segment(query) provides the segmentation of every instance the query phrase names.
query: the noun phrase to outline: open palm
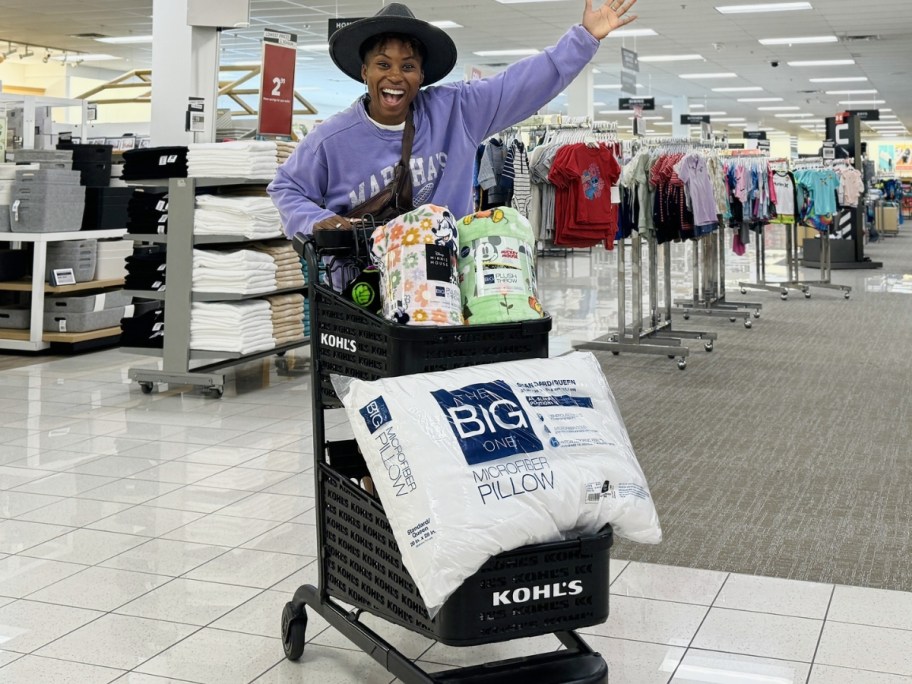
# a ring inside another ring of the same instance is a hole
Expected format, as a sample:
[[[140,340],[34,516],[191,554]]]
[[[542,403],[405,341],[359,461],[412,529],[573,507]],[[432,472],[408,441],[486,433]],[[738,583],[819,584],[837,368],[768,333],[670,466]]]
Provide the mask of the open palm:
[[[593,10],[593,0],[586,0],[586,5],[583,17],[582,24],[596,39],[601,40],[613,31],[630,23],[636,19],[637,15],[628,13],[638,0],[606,0],[598,10]]]

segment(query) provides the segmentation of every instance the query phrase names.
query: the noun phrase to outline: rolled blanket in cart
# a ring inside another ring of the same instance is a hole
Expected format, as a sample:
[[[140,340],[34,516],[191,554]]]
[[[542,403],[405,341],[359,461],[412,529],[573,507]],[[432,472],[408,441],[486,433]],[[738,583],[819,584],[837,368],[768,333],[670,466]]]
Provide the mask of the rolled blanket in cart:
[[[333,383],[342,401],[407,568],[433,617],[453,592],[492,556],[527,545],[593,535],[610,523],[616,534],[641,543],[659,543],[661,531],[651,495],[613,396],[594,355],[578,351],[558,358],[524,360],[366,381],[333,375]],[[510,597],[496,598],[493,606],[510,604]]]

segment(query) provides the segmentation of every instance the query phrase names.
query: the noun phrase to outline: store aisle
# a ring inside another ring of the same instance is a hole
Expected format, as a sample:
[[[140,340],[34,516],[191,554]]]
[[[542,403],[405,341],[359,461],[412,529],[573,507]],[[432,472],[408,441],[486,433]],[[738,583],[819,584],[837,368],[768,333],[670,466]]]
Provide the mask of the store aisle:
[[[47,682],[162,684],[169,682],[248,683],[388,684],[392,677],[311,613],[306,651],[300,664],[284,661],[279,636],[280,610],[298,584],[317,580],[309,388],[304,360],[293,359],[291,376],[279,377],[267,361],[240,367],[221,401],[173,392],[145,396],[127,380],[127,368],[149,360],[109,351],[6,370],[0,374],[0,676],[4,684]],[[609,662],[611,684],[767,682],[771,683],[894,684],[912,681],[912,593],[789,580],[612,559],[611,614],[607,624],[583,630]],[[368,617],[365,621],[407,654],[435,670],[559,647],[552,637],[467,649],[445,647]],[[595,302],[584,316],[567,307],[556,331],[552,351],[559,351],[589,326],[611,320],[601,310],[615,293],[603,258],[586,263],[595,275],[577,283],[580,300]],[[860,282],[859,298],[897,295],[863,287],[867,278],[885,282],[886,272],[846,275]],[[333,435],[347,433],[342,415],[331,416]],[[826,294],[793,305],[814,307]],[[733,534],[729,541],[733,555],[743,541]],[[776,326],[775,316],[765,316],[758,325]]]
[[[283,661],[278,628],[281,607],[299,583],[315,581],[315,531],[307,380],[277,377],[265,363],[246,366],[222,401],[172,394],[145,396],[126,382],[126,369],[138,359],[114,351],[10,370],[0,376],[0,454],[0,679],[6,684],[70,681],[93,682],[321,682],[325,684],[386,684],[391,677],[312,614],[304,659],[298,664]],[[613,561],[611,617],[605,625],[585,630],[611,664],[611,683],[760,681],[811,682],[912,682],[912,594],[770,579],[666,566]],[[465,650],[448,648],[369,619],[396,646],[433,667],[491,660],[559,646],[552,637]]]

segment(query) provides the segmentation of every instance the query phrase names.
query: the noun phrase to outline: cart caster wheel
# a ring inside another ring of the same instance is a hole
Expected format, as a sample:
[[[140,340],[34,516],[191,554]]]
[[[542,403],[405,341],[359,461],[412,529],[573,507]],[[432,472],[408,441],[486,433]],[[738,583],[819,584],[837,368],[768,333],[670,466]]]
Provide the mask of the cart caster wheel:
[[[224,387],[211,387],[208,391],[213,398],[217,399],[221,399],[224,393]]]
[[[760,311],[756,311],[752,314],[755,319],[759,319],[761,314],[760,315]]]
[[[752,328],[752,322],[748,319],[747,318],[744,322],[744,327],[748,329]]]
[[[289,601],[283,609],[281,621],[283,648],[286,658],[292,661],[299,660],[304,651],[306,636],[307,616],[305,610],[301,609],[300,614],[296,614],[293,604]]]
[[[279,375],[287,375],[289,370],[289,366],[288,361],[284,356],[280,356],[275,359],[275,364],[276,370]]]
[[[788,295],[786,294],[780,294],[780,299],[783,301],[787,301],[788,299]]]
[[[810,299],[812,295],[811,294],[810,292],[805,292],[804,295],[806,299]]]
[[[620,352],[616,351],[612,351],[611,353],[615,356],[619,356]]]
[[[153,383],[149,382],[139,382],[139,386],[143,394],[151,394],[153,390]]]
[[[730,317],[729,320],[733,323],[737,320],[736,317]]]
[[[690,319],[690,315],[688,314],[684,314],[683,317],[684,320],[688,320]]]
[[[741,288],[740,291],[741,294],[743,295],[747,294],[747,290],[745,288]]]
[[[704,348],[706,352],[712,352],[714,348],[714,345],[712,341],[709,341],[704,344]]]
[[[846,300],[850,299],[850,294],[849,292],[845,292],[844,295],[844,299],[846,299]]]
[[[687,365],[686,359],[682,358],[678,360],[677,365],[678,369],[682,371],[686,369]]]
[[[676,358],[675,355],[668,355],[668,358],[673,360],[674,359]]]

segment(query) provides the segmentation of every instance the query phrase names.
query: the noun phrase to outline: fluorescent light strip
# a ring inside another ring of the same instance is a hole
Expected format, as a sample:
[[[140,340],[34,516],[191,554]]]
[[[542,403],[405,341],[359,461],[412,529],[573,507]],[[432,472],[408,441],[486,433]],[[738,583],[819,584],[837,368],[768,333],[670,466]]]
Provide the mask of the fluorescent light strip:
[[[737,78],[737,74],[732,72],[713,72],[711,73],[695,73],[681,74],[679,77],[683,79],[706,79]]]
[[[864,89],[860,90],[839,90],[825,91],[825,95],[870,95],[877,94],[879,90],[873,89]]]
[[[310,44],[298,45],[297,49],[302,51],[313,52],[328,51],[329,47],[328,43],[318,43],[316,44]]]
[[[93,53],[68,53],[70,54],[56,55],[51,58],[55,60],[66,63],[72,63],[98,61],[121,60],[121,58],[107,54]]]
[[[800,119],[795,119],[787,121],[791,124],[816,125],[825,125],[817,122],[822,122],[822,120]]]
[[[847,66],[856,64],[854,59],[832,59],[830,60],[803,60],[787,62],[788,66],[793,67],[829,66]]]
[[[813,8],[810,2],[783,2],[781,3],[772,3],[720,6],[714,7],[718,12],[724,14],[737,14],[760,13],[811,10]]]
[[[598,113],[602,115],[612,115],[629,114],[631,110],[600,110]]]
[[[515,49],[493,50],[487,50],[477,51],[472,54],[484,57],[511,56],[528,56],[538,54],[539,50],[530,48],[528,49]]]
[[[690,104],[689,107],[691,109],[705,109],[706,105],[702,104],[698,104],[694,103],[696,104]]]
[[[650,63],[684,61],[705,61],[701,54],[679,54],[677,55],[649,55],[639,56],[639,62]]]
[[[760,98],[738,98],[736,102],[745,103],[751,103],[774,102],[781,102],[785,100],[780,97],[762,97]]]
[[[807,117],[811,117],[815,116],[811,113],[804,113],[791,112],[782,114],[784,113],[774,114],[778,118],[786,118],[793,117],[791,118]]]
[[[630,29],[620,29],[611,32],[608,37],[613,38],[642,37],[657,36],[658,34],[655,30],[648,28],[634,28]]]
[[[720,122],[742,122],[746,120],[745,117],[721,117],[713,119],[713,123]]]
[[[826,35],[824,36],[813,36],[782,38],[775,38],[759,39],[759,43],[766,46],[783,45],[816,44],[839,42],[837,36],[833,35]]]
[[[742,86],[740,87],[720,87],[711,89],[714,92],[724,92],[728,93],[737,92],[759,92],[763,90],[763,88],[758,86]]]
[[[767,107],[758,107],[758,111],[766,111],[770,112],[781,111],[793,111],[791,112],[799,111],[801,107],[795,106],[769,106]]]
[[[98,38],[94,38],[98,42],[109,44],[130,44],[153,43],[153,35],[131,35],[129,36],[117,36]]]
[[[813,83],[829,83],[852,82],[867,82],[869,77],[861,76],[852,76],[850,77],[836,77],[814,78],[810,78],[809,81]]]
[[[886,102],[885,100],[870,99],[872,100],[849,100],[839,101],[839,104],[844,105],[873,105],[882,104]]]
[[[439,20],[428,22],[432,25],[438,28],[444,29],[448,29],[463,28],[463,25],[462,25],[450,20]]]
[[[701,111],[699,112],[693,112],[693,114],[702,115],[717,116],[724,116],[728,113],[724,111]]]

